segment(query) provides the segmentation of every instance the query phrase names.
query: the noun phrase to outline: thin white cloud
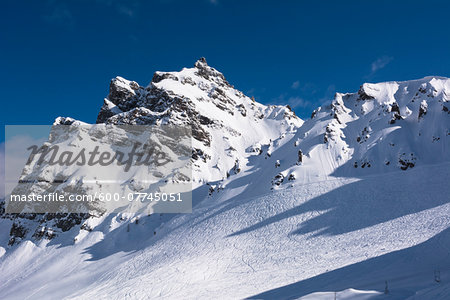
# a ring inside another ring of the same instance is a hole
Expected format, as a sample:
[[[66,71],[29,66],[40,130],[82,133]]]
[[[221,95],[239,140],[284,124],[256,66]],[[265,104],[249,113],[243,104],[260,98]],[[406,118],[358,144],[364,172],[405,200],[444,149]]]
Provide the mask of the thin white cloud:
[[[381,57],[380,57],[371,64],[371,70],[372,74],[385,67],[393,60],[393,57],[387,56],[383,56]]]
[[[289,106],[290,105],[293,108],[306,108],[311,106],[311,102],[308,101],[303,99],[303,98],[296,96],[292,97],[289,97],[287,101]]]
[[[325,91],[324,95],[318,99],[318,104],[321,105],[322,105],[332,100],[334,97],[336,93],[336,87],[334,84],[330,84]]]
[[[256,91],[256,89],[254,88],[249,89],[246,93],[246,94],[250,96],[254,96],[254,94]]]
[[[135,15],[135,11],[132,9],[128,7],[120,5],[117,9],[119,13],[120,13],[129,17],[133,17]]]
[[[123,3],[117,3],[115,7],[117,11],[121,14],[131,18],[135,17],[137,15],[139,8],[139,2],[133,1],[127,1]]]
[[[310,109],[314,108],[318,105],[322,105],[330,101],[334,98],[336,87],[334,84],[329,84],[326,89],[321,96],[317,94],[318,90],[314,84],[310,83],[303,84],[299,84],[297,90],[298,90],[297,95],[291,95],[288,93],[284,93],[275,98],[272,99],[272,103],[279,105],[288,105],[292,108],[303,109]]]
[[[267,88],[251,88],[245,92],[245,96],[246,95],[250,97],[255,97],[257,101],[261,99],[262,98],[261,95],[265,93],[266,89]]]
[[[55,4],[52,2],[48,2],[46,6],[47,13],[42,16],[43,20],[47,22],[48,23],[66,26],[72,29],[75,23],[74,18],[71,12],[65,3],[59,3]]]
[[[278,105],[288,105],[292,108],[306,108],[311,107],[312,103],[311,102],[306,100],[299,96],[288,96],[288,94],[284,93],[273,99],[273,102]]]
[[[113,9],[118,13],[127,17],[132,18],[136,17],[138,15],[140,7],[140,2],[136,0],[96,0],[96,2],[107,7],[111,7]]]
[[[302,84],[300,80],[296,80],[298,81],[294,81],[291,85],[291,89],[296,90],[298,90],[302,95],[307,96],[311,96],[317,93],[318,91],[317,86],[314,84],[310,82],[303,82]]]

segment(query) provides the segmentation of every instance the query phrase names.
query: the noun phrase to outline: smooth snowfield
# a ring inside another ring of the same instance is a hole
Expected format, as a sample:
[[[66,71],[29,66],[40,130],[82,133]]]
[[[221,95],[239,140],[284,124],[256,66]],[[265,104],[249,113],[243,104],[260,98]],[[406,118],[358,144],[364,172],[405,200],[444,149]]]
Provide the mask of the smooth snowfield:
[[[368,299],[446,299],[450,296],[449,282],[450,278],[450,188],[447,183],[450,173],[450,163],[443,163],[439,165],[417,167],[413,169],[357,178],[333,178],[272,192],[265,184],[257,189],[247,189],[237,184],[196,203],[192,214],[143,216],[137,221],[110,215],[88,234],[74,230],[51,241],[39,245],[26,241],[7,251],[0,259],[0,299],[143,299],[148,298],[181,299],[222,298],[295,299],[309,295],[309,299],[318,299],[311,293],[323,292],[320,297],[339,295],[338,299],[362,299],[351,288],[358,290]],[[435,282],[434,271],[439,269],[441,282]],[[389,295],[384,295],[385,280],[389,287]],[[204,187],[194,192],[204,196]],[[118,226],[122,223],[129,222],[129,226]]]

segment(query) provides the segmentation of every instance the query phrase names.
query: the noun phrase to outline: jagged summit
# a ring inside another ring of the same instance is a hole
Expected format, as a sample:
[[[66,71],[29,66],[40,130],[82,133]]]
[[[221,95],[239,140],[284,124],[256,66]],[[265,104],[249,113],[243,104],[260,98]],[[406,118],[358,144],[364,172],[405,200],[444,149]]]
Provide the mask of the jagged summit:
[[[203,70],[214,71],[218,72],[216,70],[208,65],[205,57],[201,57],[194,63],[194,67],[200,70],[205,69]]]
[[[206,59],[203,57],[197,61],[194,65],[198,70],[196,74],[208,80],[211,78],[219,79],[216,81],[219,85],[223,85],[230,86],[229,84],[222,73],[211,67],[207,64]]]
[[[207,62],[205,57],[202,57],[198,59],[194,65],[195,67],[200,68],[206,66],[207,66]]]
[[[243,163],[246,159],[246,149],[257,143],[267,143],[287,132],[294,132],[303,122],[287,106],[268,106],[260,104],[248,97],[228,83],[223,74],[207,64],[205,57],[195,62],[194,68],[185,68],[177,72],[155,72],[151,81],[147,86],[141,86],[137,82],[128,80],[118,76],[111,80],[109,92],[98,115],[97,123],[153,125],[158,124],[174,124],[191,126],[193,138],[193,156],[198,176],[193,176],[199,180],[215,180],[223,178],[238,162]],[[231,153],[228,149],[234,149]]]

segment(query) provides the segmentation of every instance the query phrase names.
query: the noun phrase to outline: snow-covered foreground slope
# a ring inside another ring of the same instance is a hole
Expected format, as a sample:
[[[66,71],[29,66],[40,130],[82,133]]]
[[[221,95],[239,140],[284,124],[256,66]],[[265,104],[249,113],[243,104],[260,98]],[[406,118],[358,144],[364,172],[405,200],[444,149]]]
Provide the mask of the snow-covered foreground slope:
[[[121,213],[101,216],[59,215],[1,215],[0,224],[0,298],[13,299],[92,299],[142,299],[153,298],[176,299],[296,298],[311,299],[342,299],[450,299],[450,293],[450,155],[450,78],[428,77],[419,80],[362,85],[357,93],[336,94],[334,100],[314,111],[310,119],[303,122],[287,107],[262,105],[245,96],[226,81],[223,75],[201,59],[191,68],[175,72],[156,72],[147,88],[119,77],[112,80],[109,93],[99,114],[97,123],[154,125],[169,124],[192,127],[193,214],[139,214]],[[69,118],[58,118],[56,123],[77,126],[82,123]],[[384,294],[387,281],[389,296]]]
[[[340,291],[350,288],[383,291],[387,279],[392,299],[404,299],[417,293],[434,293],[433,299],[445,299],[449,296],[446,283],[450,278],[450,235],[448,228],[450,221],[450,187],[442,182],[450,177],[450,164],[420,167],[405,173],[401,171],[359,178],[335,178],[254,197],[241,197],[238,189],[200,202],[192,214],[178,215],[155,215],[141,218],[137,224],[131,223],[127,231],[127,226],[99,226],[74,244],[73,239],[78,232],[73,230],[48,242],[35,244],[27,240],[1,258],[0,277],[2,298],[18,299],[35,298],[120,299],[167,298],[173,299],[188,298],[193,299],[217,297],[227,299],[251,297],[272,299],[299,297],[318,291]],[[434,270],[440,270],[441,284],[434,283]],[[110,216],[110,220],[101,224],[122,222],[119,216]]]

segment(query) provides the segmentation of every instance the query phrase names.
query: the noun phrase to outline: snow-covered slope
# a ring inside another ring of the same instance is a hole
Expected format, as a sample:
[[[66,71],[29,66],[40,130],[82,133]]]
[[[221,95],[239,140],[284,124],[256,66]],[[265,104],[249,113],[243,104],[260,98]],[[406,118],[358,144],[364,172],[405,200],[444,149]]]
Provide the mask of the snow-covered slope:
[[[197,204],[192,214],[142,216],[137,223],[122,216],[110,216],[100,224],[91,223],[93,231],[89,233],[75,228],[51,240],[25,241],[10,249],[0,260],[1,298],[12,299],[37,298],[60,299],[65,297],[79,299],[127,299],[157,298],[172,299],[204,299],[208,298],[235,299],[250,297],[269,292],[254,298],[275,299],[298,297],[319,291],[340,291],[350,288],[383,291],[387,280],[394,299],[405,299],[418,291],[430,288],[445,290],[445,283],[449,276],[450,237],[448,233],[450,209],[448,185],[442,185],[442,178],[449,178],[450,165],[418,167],[406,172],[400,170],[387,174],[357,178],[337,178],[253,197],[245,197],[236,190],[209,198]],[[440,287],[434,280],[434,269],[440,270],[443,283]],[[198,198],[207,191],[199,189],[195,192]],[[393,257],[389,254],[398,250],[405,251]],[[447,299],[447,294],[432,299]],[[413,247],[424,242],[417,250]],[[317,275],[317,284],[313,279]]]
[[[167,73],[157,72],[147,88],[118,77],[111,82],[110,92],[98,117],[97,123],[128,124],[183,124],[193,127],[194,206],[192,214],[154,214],[150,215],[122,214],[97,217],[60,216],[63,220],[78,218],[61,232],[47,217],[8,216],[0,220],[0,296],[7,299],[42,298],[56,299],[65,298],[136,299],[147,298],[188,299],[211,298],[312,298],[338,295],[339,299],[364,296],[368,299],[384,296],[386,280],[392,300],[423,295],[423,299],[447,299],[450,295],[447,281],[450,277],[450,237],[447,232],[450,222],[450,158],[449,154],[450,140],[450,79],[430,77],[412,81],[364,84],[357,93],[337,94],[332,102],[314,111],[311,118],[303,123],[286,107],[261,105],[234,89],[221,74],[201,59],[190,69]],[[39,226],[54,226],[56,235],[31,236]],[[59,117],[57,124],[72,124],[79,121]],[[434,282],[435,271],[439,271],[441,283]],[[11,242],[11,236],[20,238]]]

